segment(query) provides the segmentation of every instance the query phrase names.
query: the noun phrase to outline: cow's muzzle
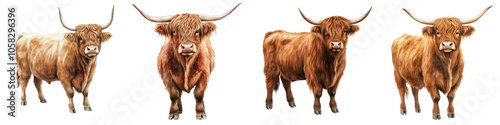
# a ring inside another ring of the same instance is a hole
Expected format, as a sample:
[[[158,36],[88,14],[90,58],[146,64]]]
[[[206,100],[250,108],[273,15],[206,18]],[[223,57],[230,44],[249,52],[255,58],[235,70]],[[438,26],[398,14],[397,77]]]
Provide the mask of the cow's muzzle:
[[[99,52],[98,46],[90,45],[91,46],[87,46],[85,49],[85,54],[90,57],[92,57],[96,56]]]
[[[442,42],[439,47],[439,50],[446,52],[451,52],[456,49],[455,44],[452,42]]]
[[[191,43],[181,43],[183,44],[179,45],[178,52],[179,53],[185,56],[189,56],[196,52],[196,48],[197,49],[195,44]]]
[[[330,42],[330,45],[333,52],[337,52],[342,50],[344,47],[343,43],[342,42],[338,42],[337,41],[333,42]]]

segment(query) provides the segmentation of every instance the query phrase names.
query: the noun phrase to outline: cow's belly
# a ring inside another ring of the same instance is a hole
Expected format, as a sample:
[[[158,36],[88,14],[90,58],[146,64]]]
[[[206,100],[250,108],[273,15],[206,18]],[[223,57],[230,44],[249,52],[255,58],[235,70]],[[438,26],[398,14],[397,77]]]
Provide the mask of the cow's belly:
[[[54,64],[45,64],[41,63],[35,64],[37,62],[32,62],[31,66],[31,71],[33,75],[42,80],[50,82],[52,81],[56,81],[58,80],[57,75],[57,66]]]
[[[285,78],[293,81],[300,80],[304,80],[306,79],[304,70],[302,62],[286,62],[286,61],[281,63],[279,68],[278,68],[280,71],[280,75]]]
[[[39,55],[36,57],[38,55],[31,55],[30,59],[29,57],[29,62],[31,73],[42,80],[50,82],[51,81],[56,81],[58,80],[57,75],[57,62],[56,58],[50,56],[42,55],[44,56]]]

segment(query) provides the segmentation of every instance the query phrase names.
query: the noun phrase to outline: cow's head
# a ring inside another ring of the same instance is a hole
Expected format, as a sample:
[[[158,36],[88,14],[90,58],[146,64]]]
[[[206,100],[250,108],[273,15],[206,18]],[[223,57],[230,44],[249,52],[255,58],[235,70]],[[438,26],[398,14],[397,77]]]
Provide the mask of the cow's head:
[[[427,26],[422,29],[422,34],[425,36],[432,37],[435,43],[439,50],[447,53],[455,50],[459,47],[461,43],[461,39],[465,37],[469,37],[475,30],[473,26],[467,25],[463,25],[466,24],[472,23],[478,20],[486,11],[492,7],[491,5],[475,17],[470,19],[463,20],[453,17],[445,17],[433,20],[427,20],[418,18],[412,15],[410,12],[403,8],[403,10],[415,20],[420,23],[434,26]]]
[[[114,10],[114,5],[113,7],[110,21],[106,25],[102,26],[97,24],[83,24],[79,25],[74,28],[68,27],[64,22],[60,9],[59,10],[60,21],[65,28],[71,31],[74,31],[74,33],[66,33],[65,38],[70,41],[77,43],[78,49],[79,54],[83,56],[83,57],[90,58],[96,57],[99,53],[101,48],[101,43],[105,42],[105,41],[109,40],[112,35],[108,32],[102,32],[102,31],[110,26],[113,20]]]
[[[327,18],[323,20],[315,20],[307,18],[301,11],[299,8],[300,13],[305,20],[310,23],[314,25],[316,25],[311,28],[311,32],[320,34],[323,38],[323,42],[327,48],[333,52],[337,52],[345,50],[346,45],[348,40],[348,36],[352,35],[353,34],[359,30],[359,26],[357,25],[352,25],[360,22],[366,18],[370,12],[371,8],[364,15],[356,19],[354,19],[350,20],[340,16],[334,16]]]
[[[212,16],[193,14],[177,14],[172,16],[168,16],[158,17],[150,16],[144,13],[137,7],[133,5],[147,20],[154,22],[170,22],[168,23],[161,23],[156,25],[155,31],[161,35],[166,37],[173,45],[176,52],[184,56],[190,56],[198,52],[197,46],[205,43],[201,43],[210,37],[211,33],[216,30],[216,25],[210,22],[202,22],[205,21],[214,21],[222,19],[228,15],[237,8],[241,4],[239,4],[231,10],[223,14],[219,15]]]

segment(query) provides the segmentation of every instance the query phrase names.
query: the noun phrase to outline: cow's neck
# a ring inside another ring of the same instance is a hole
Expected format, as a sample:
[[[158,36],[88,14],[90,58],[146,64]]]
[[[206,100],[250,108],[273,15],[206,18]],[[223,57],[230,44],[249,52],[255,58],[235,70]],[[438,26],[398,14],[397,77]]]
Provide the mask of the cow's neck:
[[[332,52],[331,50],[327,49],[326,48],[323,55],[324,55],[323,59],[324,57],[326,64],[330,64],[326,67],[330,67],[331,65],[331,69],[332,69],[335,74],[338,68],[338,66],[342,63],[340,62],[345,56],[345,54],[346,50],[344,49],[340,51],[336,52]]]
[[[187,93],[194,85],[192,83],[196,82],[197,80],[200,76],[199,72],[195,72],[198,70],[198,65],[199,65],[197,60],[199,59],[198,53],[194,53],[193,55],[188,56],[184,56],[178,53],[176,54],[175,54],[177,59],[180,63],[183,69],[184,73],[184,77],[183,82],[184,80],[183,86]]]
[[[430,62],[428,63],[433,63],[435,69],[442,72],[443,80],[444,83],[441,86],[441,90],[446,94],[449,90],[452,85],[453,73],[453,67],[454,69],[456,63],[458,60],[458,56],[460,52],[458,49],[451,52],[435,51],[432,57],[433,57],[434,62]]]

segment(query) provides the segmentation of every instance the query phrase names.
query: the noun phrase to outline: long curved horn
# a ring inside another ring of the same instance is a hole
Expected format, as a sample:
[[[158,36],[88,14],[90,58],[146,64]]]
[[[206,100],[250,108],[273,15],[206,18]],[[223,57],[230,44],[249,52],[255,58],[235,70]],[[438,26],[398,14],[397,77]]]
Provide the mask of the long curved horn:
[[[484,10],[479,14],[472,18],[464,20],[460,19],[461,23],[463,24],[467,24],[472,23],[476,21],[485,14],[485,12],[491,8],[493,6],[490,6]]]
[[[320,25],[322,20],[315,20],[307,18],[301,11],[300,8],[298,9],[301,15],[305,20],[311,24],[316,25]]]
[[[200,15],[200,20],[203,21],[216,21],[224,18],[234,11],[241,3],[240,3],[237,5],[231,10],[223,14],[217,15]]]
[[[350,24],[354,24],[358,23],[362,21],[368,16],[371,11],[372,7],[369,7],[371,8],[367,11],[369,12],[367,12],[362,16],[358,18],[350,20],[349,19],[350,23]]]
[[[137,6],[133,4],[134,7],[141,13],[143,17],[152,22],[170,22],[172,20],[172,16],[164,16],[160,17],[154,16],[150,16],[142,12]]]
[[[64,28],[65,28],[71,31],[76,31],[76,29],[75,28],[71,28],[65,25],[65,22],[62,16],[60,8],[58,6],[59,13],[60,21]]]
[[[106,23],[106,25],[102,27],[102,31],[103,30],[107,28],[112,24],[114,16],[114,4],[112,10],[111,18],[108,23],[107,25]]]
[[[434,20],[430,20],[422,19],[415,17],[408,11],[404,8],[402,9],[411,17],[416,21],[423,24],[432,25],[434,24]]]

